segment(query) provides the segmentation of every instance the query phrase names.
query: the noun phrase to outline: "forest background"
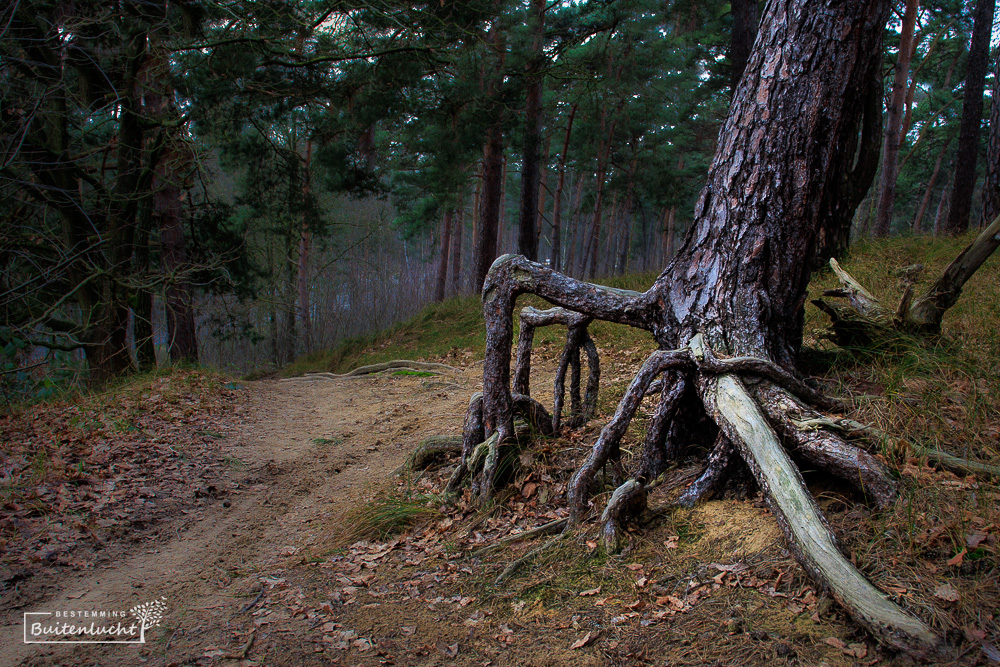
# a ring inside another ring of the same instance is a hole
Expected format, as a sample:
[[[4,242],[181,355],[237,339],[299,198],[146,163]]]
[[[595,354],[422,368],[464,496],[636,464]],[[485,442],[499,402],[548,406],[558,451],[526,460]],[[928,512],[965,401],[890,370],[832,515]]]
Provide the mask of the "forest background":
[[[98,386],[121,374],[184,360],[238,372],[266,370],[408,317],[432,300],[477,292],[494,257],[515,251],[575,277],[595,277],[660,270],[683,238],[764,6],[756,2],[505,0],[477,2],[49,2],[20,0],[0,12],[0,288],[4,393],[45,395],[70,381]],[[897,5],[887,29],[884,67],[868,101],[882,122],[861,128],[857,149],[858,183],[863,185],[849,238],[825,239],[821,255],[843,257],[853,239],[904,234],[954,234],[990,222],[1000,209],[1000,133],[995,0],[906,2]]]

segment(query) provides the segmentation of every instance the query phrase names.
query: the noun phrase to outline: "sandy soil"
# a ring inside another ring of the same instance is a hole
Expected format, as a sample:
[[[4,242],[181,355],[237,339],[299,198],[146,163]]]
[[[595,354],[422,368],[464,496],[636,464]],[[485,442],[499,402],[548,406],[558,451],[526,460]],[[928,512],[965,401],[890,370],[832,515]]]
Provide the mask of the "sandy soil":
[[[794,565],[781,552],[779,535],[759,503],[715,502],[651,531],[632,561],[604,559],[585,566],[577,580],[597,580],[596,590],[567,590],[553,562],[506,591],[492,591],[490,583],[504,563],[528,548],[508,549],[488,559],[475,556],[472,548],[499,519],[487,517],[478,529],[459,530],[449,517],[423,527],[422,532],[377,542],[338,543],[356,509],[383,489],[417,442],[430,435],[459,433],[468,399],[482,378],[478,366],[434,378],[390,375],[323,381],[264,381],[250,386],[238,437],[220,440],[221,453],[247,464],[224,469],[213,496],[144,534],[92,569],[55,575],[32,583],[0,617],[0,664],[7,665],[512,665],[715,664],[850,664],[871,653],[856,631],[813,594]],[[141,645],[73,644],[24,644],[23,612],[128,608],[158,598],[167,604],[166,616]],[[532,508],[547,481],[541,476],[517,506]],[[584,535],[579,550],[593,549]],[[726,566],[741,559],[752,565]]]

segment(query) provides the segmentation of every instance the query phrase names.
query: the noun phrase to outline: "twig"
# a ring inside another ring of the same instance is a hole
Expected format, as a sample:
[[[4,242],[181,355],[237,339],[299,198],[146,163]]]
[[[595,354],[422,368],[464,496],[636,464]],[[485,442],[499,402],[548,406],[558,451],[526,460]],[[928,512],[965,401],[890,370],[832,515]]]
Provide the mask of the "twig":
[[[549,522],[526,531],[505,537],[472,553],[472,557],[479,557],[495,550],[503,546],[530,539],[543,535],[547,535],[562,530],[566,525],[567,521],[566,517]]]
[[[501,585],[523,567],[538,556],[554,546],[565,537],[566,533],[563,533],[551,539],[542,545],[528,552],[528,553],[509,564],[497,578],[494,583],[497,585]]]

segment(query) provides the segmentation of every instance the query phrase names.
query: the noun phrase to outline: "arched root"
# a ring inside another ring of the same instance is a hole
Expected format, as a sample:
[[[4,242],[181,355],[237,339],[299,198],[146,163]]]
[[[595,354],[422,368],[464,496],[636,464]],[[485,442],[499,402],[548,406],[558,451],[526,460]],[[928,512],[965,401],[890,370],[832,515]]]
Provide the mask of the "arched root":
[[[462,436],[437,435],[429,437],[421,441],[413,452],[409,455],[404,463],[395,471],[397,475],[406,471],[414,471],[426,469],[434,460],[439,458],[443,455],[456,454],[462,451],[463,440]]]
[[[837,430],[853,437],[862,437],[909,449],[946,469],[959,474],[984,474],[1000,480],[1000,466],[988,464],[960,457],[945,451],[920,444],[895,438],[874,427],[846,418],[833,419],[822,416],[816,416],[794,421],[798,427],[807,429],[822,428]]]
[[[733,442],[760,485],[796,559],[818,584],[828,589],[836,600],[862,625],[888,645],[914,655],[928,655],[938,650],[940,639],[927,625],[892,602],[861,575],[838,549],[835,538],[825,526],[820,511],[806,489],[800,474],[785,452],[758,405],[736,377],[723,375],[712,378],[702,378],[699,387],[707,408],[728,438]]]
[[[627,544],[628,540],[625,531],[628,520],[638,515],[646,508],[647,500],[647,494],[646,487],[639,481],[632,479],[619,486],[615,491],[606,506],[601,518],[602,527],[601,536],[602,547],[609,553],[620,553]]]

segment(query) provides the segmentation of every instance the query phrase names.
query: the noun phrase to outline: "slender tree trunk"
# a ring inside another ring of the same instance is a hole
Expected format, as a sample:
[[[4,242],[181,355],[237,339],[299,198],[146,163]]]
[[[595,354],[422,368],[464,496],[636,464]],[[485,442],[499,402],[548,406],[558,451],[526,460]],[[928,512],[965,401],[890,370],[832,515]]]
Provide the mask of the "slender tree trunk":
[[[664,245],[665,261],[669,261],[674,256],[676,249],[676,206],[670,206],[665,210],[664,231]]]
[[[553,209],[551,267],[557,271],[562,271],[561,252],[562,254],[561,239],[562,235],[561,222],[563,192],[565,181],[566,163],[574,118],[579,104],[574,103],[569,112],[562,150],[559,161],[557,186],[555,191]]]
[[[891,100],[887,109],[883,150],[881,178],[879,189],[879,201],[873,235],[877,237],[884,237],[889,234],[895,200],[902,121],[907,90],[907,81],[913,49],[913,39],[916,20],[919,8],[919,0],[906,0],[896,64],[894,70]]]
[[[521,177],[521,194],[518,230],[518,246],[520,254],[534,261],[538,255],[538,239],[537,216],[539,192],[539,167],[540,151],[544,54],[543,53],[545,0],[531,0],[530,15],[533,26],[533,39],[530,59],[526,69],[527,85],[524,117],[524,140]]]
[[[572,205],[571,219],[572,223],[569,234],[569,238],[567,258],[564,267],[564,271],[582,273],[578,270],[576,258],[577,248],[580,243],[581,220],[580,218],[582,203],[582,191],[585,180],[585,176],[582,172],[578,178]]]
[[[921,224],[931,197],[938,177],[940,173],[942,164],[948,149],[952,141],[952,137],[948,137],[936,160],[934,167],[916,216],[913,223],[913,230],[918,234],[921,230]]]
[[[603,142],[599,150],[597,169],[595,201],[593,212],[592,232],[588,245],[590,260],[590,267],[588,275],[592,277],[597,274],[598,268],[597,264],[601,229],[603,196],[606,178],[607,162],[613,141],[617,118],[612,120],[606,136],[604,134],[607,111],[606,106],[602,111],[601,126]]]
[[[463,293],[461,280],[463,245],[464,211],[465,207],[464,195],[463,193],[463,199],[458,208],[453,233],[453,237],[451,249],[451,290],[453,294],[459,294]]]
[[[180,151],[172,151],[162,163],[162,170],[157,170],[157,184],[154,196],[154,208],[159,219],[161,252],[164,268],[168,276],[174,276],[165,286],[165,306],[168,336],[168,347],[171,360],[175,362],[184,361],[196,363],[198,359],[198,350],[194,317],[194,305],[190,285],[182,276],[188,264],[186,242],[182,218],[179,161],[183,160]]]
[[[982,213],[980,226],[985,226],[1000,213],[1000,52],[998,54],[994,69],[994,85],[991,100],[991,109],[985,179],[982,191]]]
[[[544,153],[542,155],[539,166],[539,191],[538,202],[536,210],[536,221],[535,225],[536,239],[536,245],[541,248],[541,242],[545,220],[546,202],[546,193],[551,193],[548,184],[548,163],[550,158],[551,140],[551,134],[547,135]],[[541,249],[539,252],[541,257]]]
[[[308,139],[306,143],[306,153],[303,168],[302,193],[303,203],[303,210],[300,233],[297,273],[298,305],[306,354],[311,353],[313,340],[309,272],[309,263],[311,247],[311,231],[308,216],[309,204],[311,197],[311,176],[312,140]]]
[[[943,233],[943,226],[947,217],[950,204],[950,198],[952,190],[952,185],[950,181],[948,185],[942,192],[936,210],[932,231],[933,236],[937,236]],[[951,179],[954,180],[954,173]]]
[[[968,229],[973,193],[976,181],[976,169],[979,151],[985,75],[987,70],[995,4],[995,0],[977,0],[974,16],[974,24],[969,53],[969,65],[965,83],[963,107],[958,146],[958,154],[962,159],[957,160],[948,216],[944,231],[949,234],[960,234]]]
[[[449,209],[444,213],[443,218],[438,271],[436,282],[435,301],[440,301],[444,300],[446,291],[449,250],[451,246],[452,236],[453,210]]]
[[[500,236],[505,174],[502,110],[494,108],[491,112],[494,116],[488,125],[484,148],[481,187],[475,243],[473,254],[473,289],[479,291],[490,267],[497,256]],[[486,37],[486,43],[489,50],[493,52],[496,59],[492,71],[488,76],[484,65],[482,86],[486,100],[495,102],[492,106],[499,107],[495,99],[505,63],[506,48],[503,34],[497,18]],[[495,14],[499,16],[500,2],[494,0]]]

